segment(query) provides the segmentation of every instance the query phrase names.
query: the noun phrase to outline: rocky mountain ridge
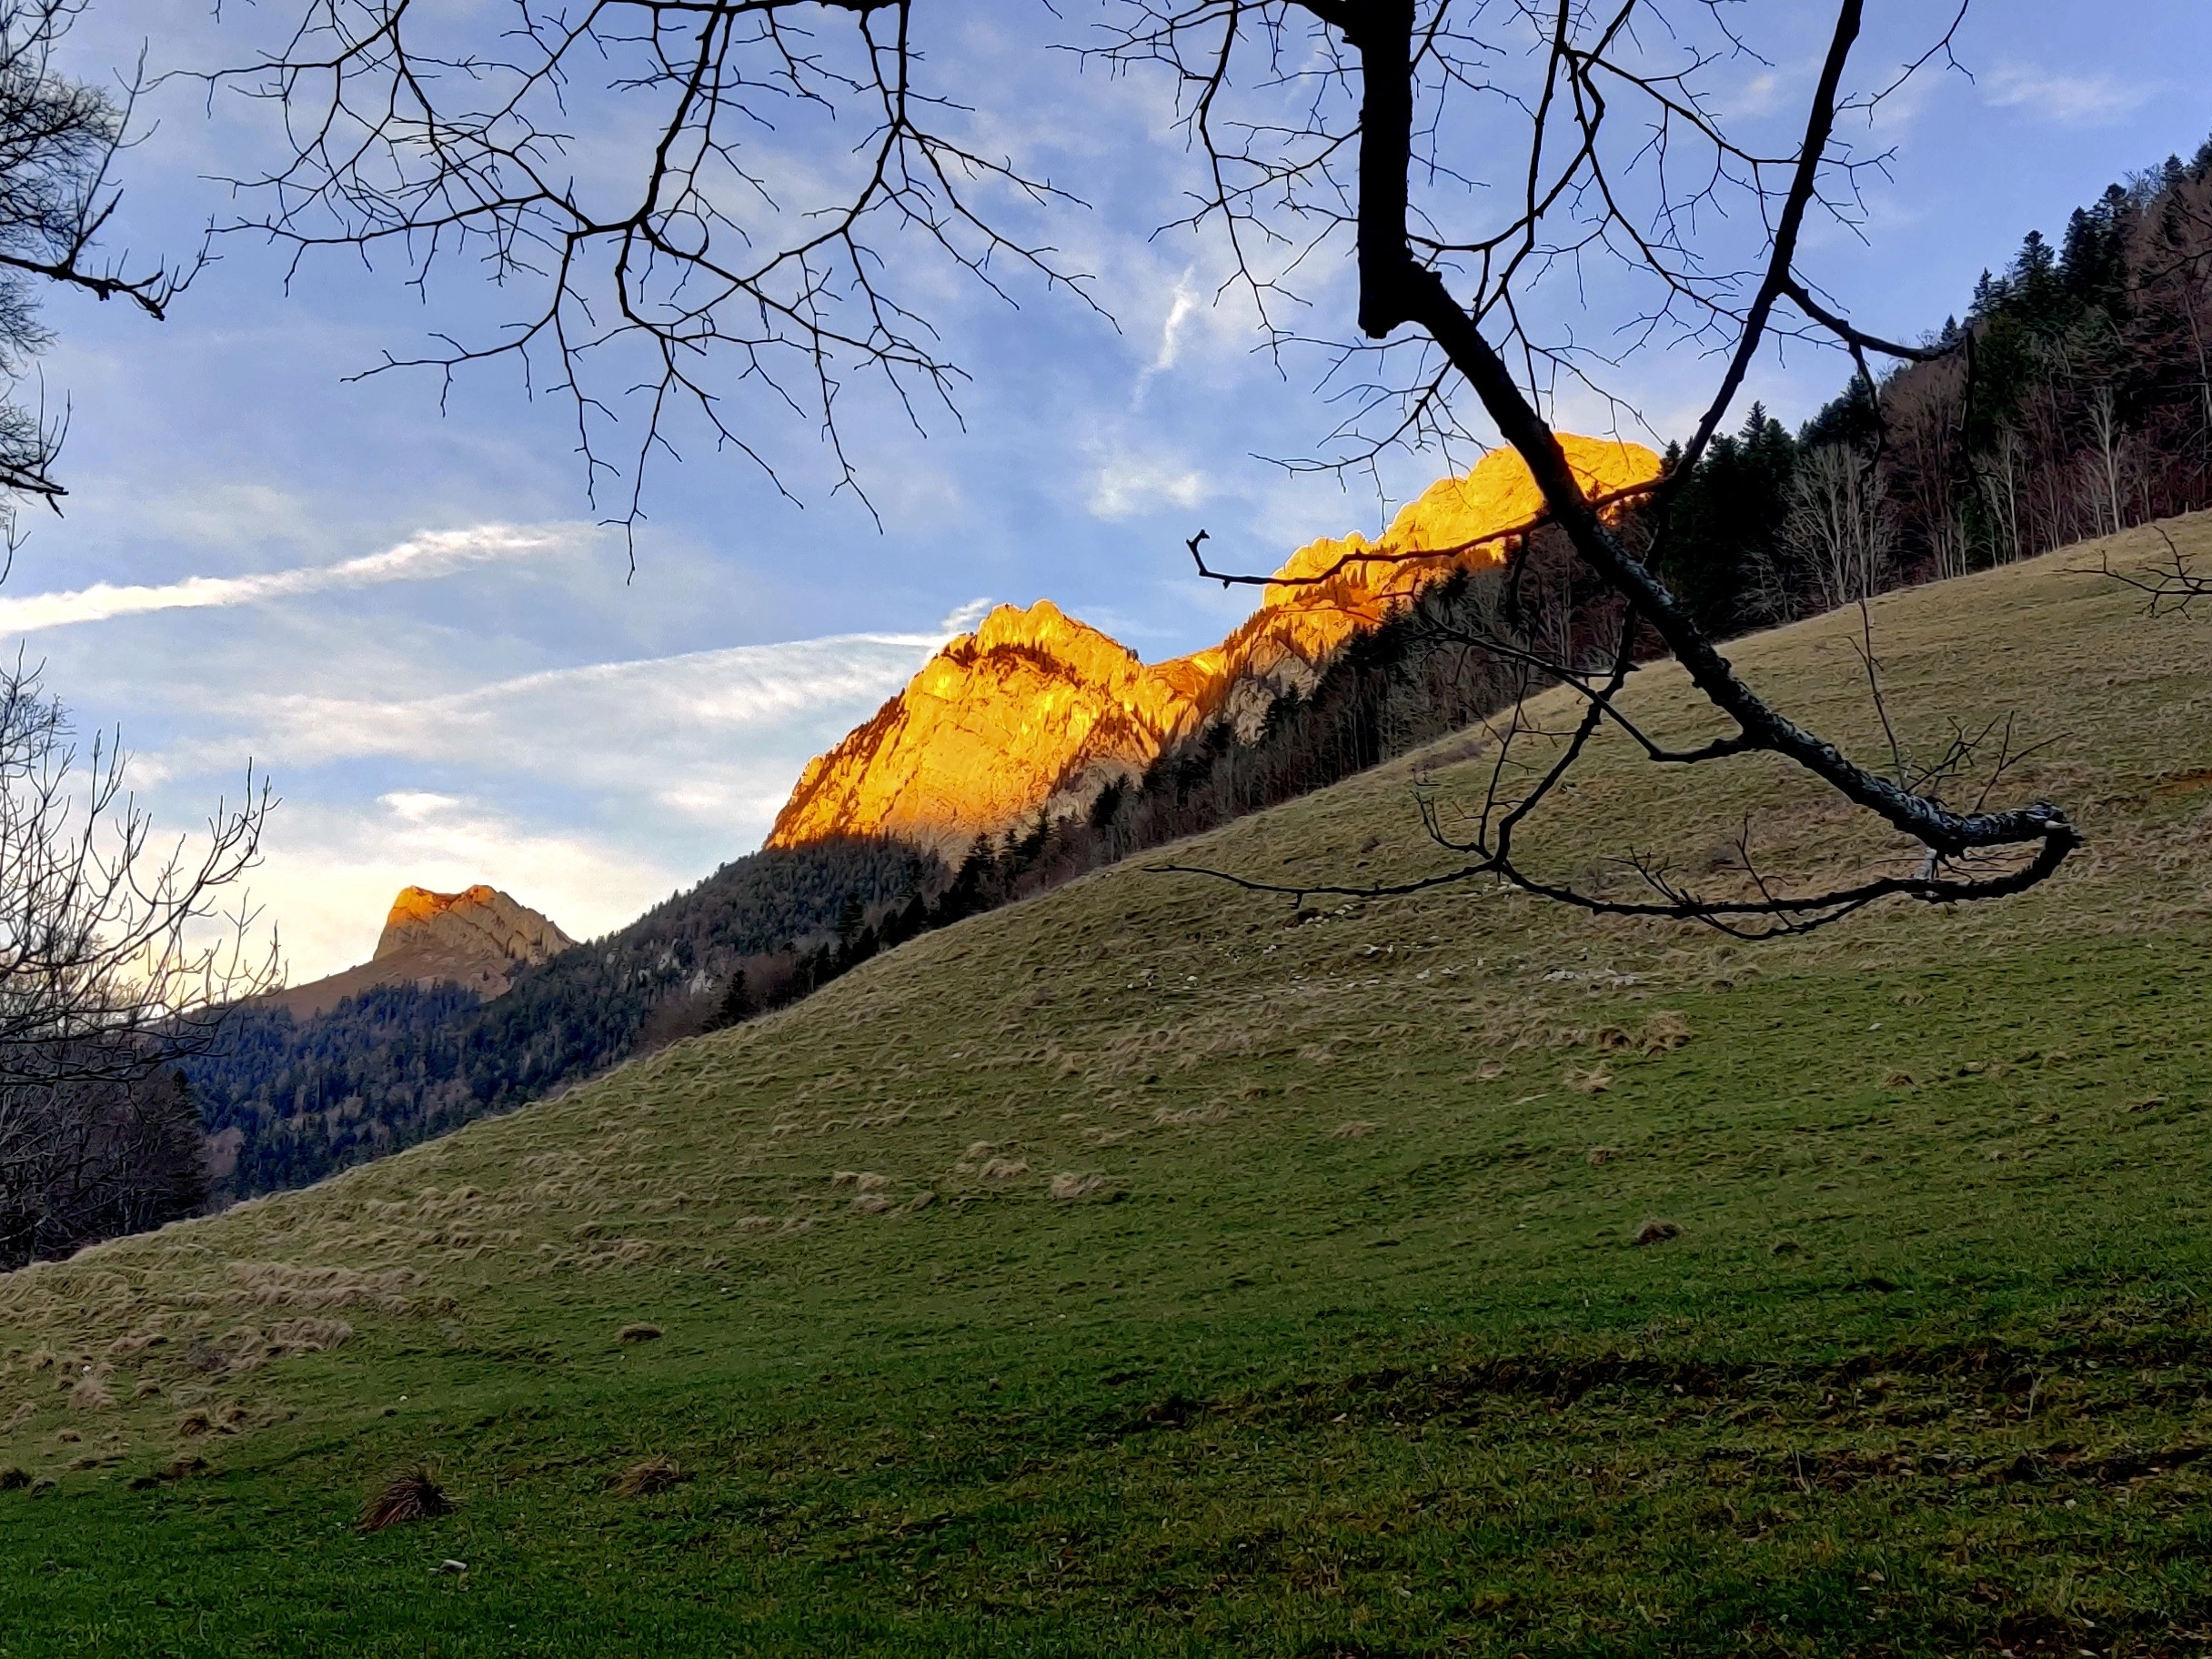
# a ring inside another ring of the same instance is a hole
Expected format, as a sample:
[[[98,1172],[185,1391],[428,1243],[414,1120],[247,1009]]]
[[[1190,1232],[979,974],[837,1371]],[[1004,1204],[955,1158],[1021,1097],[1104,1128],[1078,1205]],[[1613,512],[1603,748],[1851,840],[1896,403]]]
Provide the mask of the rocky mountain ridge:
[[[544,962],[576,943],[548,918],[488,884],[477,884],[457,893],[441,893],[410,885],[396,897],[370,961],[275,994],[266,1000],[302,1019],[326,1011],[343,1000],[377,986],[453,982],[488,999],[504,991],[519,968]]]
[[[1321,538],[1296,550],[1263,590],[1261,607],[1217,647],[1153,665],[1043,598],[1025,609],[1001,605],[973,633],[952,639],[878,713],[805,769],[765,845],[793,848],[840,836],[892,835],[928,847],[955,863],[978,834],[995,834],[1042,809],[1053,814],[1081,809],[1115,778],[1133,778],[1174,740],[1224,717],[1250,737],[1280,694],[1311,689],[1322,668],[1354,632],[1383,621],[1423,588],[1461,569],[1501,563],[1512,536],[1541,517],[1542,495],[1516,452],[1499,449],[1462,477],[1442,478],[1400,511],[1382,538]],[[1613,496],[1657,477],[1660,458],[1647,447],[1618,441],[1562,437],[1569,462],[1593,497]]]

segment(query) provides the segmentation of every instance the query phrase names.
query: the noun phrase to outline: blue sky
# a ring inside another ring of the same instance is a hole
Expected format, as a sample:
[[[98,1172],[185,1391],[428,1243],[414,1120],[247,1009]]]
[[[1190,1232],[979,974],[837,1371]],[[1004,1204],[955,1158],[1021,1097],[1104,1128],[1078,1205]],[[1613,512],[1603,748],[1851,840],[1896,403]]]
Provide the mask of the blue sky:
[[[1183,235],[1151,236],[1189,174],[1159,85],[1086,74],[1040,49],[1052,20],[1029,0],[948,7],[943,58],[977,65],[1014,109],[993,132],[1091,203],[1054,227],[1114,318],[1018,287],[1019,308],[947,284],[937,317],[973,379],[924,438],[863,402],[850,428],[879,518],[840,495],[809,430],[784,425],[767,439],[799,502],[783,498],[744,461],[698,444],[658,476],[632,577],[620,537],[595,528],[563,411],[497,367],[461,379],[443,405],[433,377],[346,378],[484,304],[459,280],[421,301],[393,273],[312,265],[287,287],[269,251],[233,239],[163,325],[68,295],[50,299],[46,397],[70,405],[66,515],[40,515],[0,595],[0,618],[87,725],[123,727],[142,795],[165,826],[188,830],[253,759],[284,796],[255,885],[301,979],[366,958],[396,888],[495,883],[581,936],[602,932],[758,843],[801,764],[870,712],[983,602],[1051,598],[1153,659],[1211,643],[1244,611],[1244,598],[1191,580],[1181,539],[1203,525],[1224,557],[1267,568],[1306,538],[1375,528],[1443,468],[1435,456],[1394,458],[1376,483],[1291,475],[1257,457],[1315,454],[1334,422],[1315,357],[1256,356],[1247,311],[1214,301],[1220,250]],[[1866,245],[1825,229],[1812,264],[1855,315],[1881,330],[1914,335],[1961,309],[1976,273],[2128,171],[2195,148],[2212,127],[2193,67],[2212,57],[2212,9],[2182,1],[1982,0],[1959,39],[1966,69],[1918,83],[1861,142],[1897,147],[1891,177],[1870,189]],[[270,158],[267,112],[203,102],[178,86],[149,103],[158,125],[126,161],[115,244],[182,253],[228,204],[211,179]],[[230,62],[238,36],[198,4],[96,0],[72,47],[79,74],[102,75],[147,46],[156,67]],[[1787,110],[1817,57],[1785,5],[1767,0],[1744,11],[1771,26],[1772,69],[1744,65],[1734,92],[1747,120]],[[1640,357],[1620,377],[1652,427],[1671,436],[1711,378],[1694,352]],[[1761,364],[1752,391],[1795,421],[1836,389],[1837,360],[1802,350]],[[1894,63],[1928,6],[1875,0],[1865,68]],[[1315,276],[1316,316],[1348,291],[1338,272]]]

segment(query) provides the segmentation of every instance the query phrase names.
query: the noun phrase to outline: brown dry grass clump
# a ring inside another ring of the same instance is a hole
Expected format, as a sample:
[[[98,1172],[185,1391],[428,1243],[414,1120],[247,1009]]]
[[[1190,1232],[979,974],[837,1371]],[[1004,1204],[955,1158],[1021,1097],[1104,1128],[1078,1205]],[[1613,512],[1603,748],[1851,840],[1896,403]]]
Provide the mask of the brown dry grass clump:
[[[1613,1081],[1609,1073],[1601,1068],[1587,1070],[1571,1066],[1564,1074],[1563,1081],[1567,1086],[1585,1094],[1594,1095],[1609,1089]]]
[[[1633,1241],[1638,1246],[1647,1246],[1673,1240],[1680,1236],[1682,1230],[1677,1224],[1664,1219],[1654,1218],[1644,1221]]]
[[[1097,1172],[1067,1172],[1055,1176],[1050,1183],[1051,1195],[1056,1200],[1073,1201],[1088,1198],[1101,1191],[1107,1184],[1106,1175]]]
[[[359,1531],[372,1532],[449,1513],[453,1506],[437,1480],[432,1465],[416,1463],[395,1473],[366,1503],[358,1523]]]
[[[1151,1115],[1152,1122],[1161,1125],[1187,1125],[1219,1122],[1228,1120],[1232,1114],[1232,1109],[1224,1102],[1216,1102],[1206,1106],[1179,1110],[1165,1108],[1156,1109]]]
[[[355,1329],[346,1321],[309,1316],[277,1321],[268,1327],[266,1342],[275,1357],[296,1353],[324,1352],[339,1347],[352,1339]]]
[[[664,1333],[661,1328],[649,1322],[634,1322],[623,1326],[617,1333],[618,1342],[623,1343],[637,1343],[659,1340]]]
[[[1000,1158],[993,1158],[983,1165],[980,1172],[983,1179],[992,1181],[1009,1181],[1029,1173],[1030,1166],[1026,1160]]]
[[[631,1463],[614,1477],[612,1484],[615,1494],[626,1499],[657,1494],[669,1490],[689,1477],[674,1460],[665,1456],[654,1456]]]
[[[1374,1133],[1380,1125],[1371,1121],[1351,1121],[1342,1124],[1332,1132],[1333,1138],[1349,1139],[1365,1138]]]

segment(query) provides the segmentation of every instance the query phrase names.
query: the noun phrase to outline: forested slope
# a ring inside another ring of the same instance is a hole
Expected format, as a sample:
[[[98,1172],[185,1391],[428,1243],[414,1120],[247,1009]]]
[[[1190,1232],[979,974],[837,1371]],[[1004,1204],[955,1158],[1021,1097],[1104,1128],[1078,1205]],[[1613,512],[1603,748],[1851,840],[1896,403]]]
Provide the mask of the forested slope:
[[[891,904],[939,877],[933,859],[896,843],[839,841],[739,858],[618,931],[521,970],[508,992],[486,1003],[457,985],[382,987],[307,1021],[268,1004],[235,1010],[215,1050],[184,1065],[214,1142],[224,1191],[240,1196],[292,1187],[527,1101],[709,1022],[729,975],[745,959],[831,936],[844,906]]]

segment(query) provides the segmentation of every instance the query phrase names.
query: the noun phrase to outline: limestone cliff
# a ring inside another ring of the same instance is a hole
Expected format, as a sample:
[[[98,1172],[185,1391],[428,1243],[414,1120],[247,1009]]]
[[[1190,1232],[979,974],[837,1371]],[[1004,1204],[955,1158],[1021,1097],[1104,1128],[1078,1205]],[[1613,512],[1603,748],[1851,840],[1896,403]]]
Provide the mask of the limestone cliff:
[[[1356,629],[1381,622],[1416,591],[1457,569],[1495,564],[1504,557],[1505,533],[1538,518],[1542,495],[1516,452],[1500,449],[1463,477],[1442,479],[1404,508],[1377,541],[1358,535],[1317,540],[1295,551],[1265,588],[1260,608],[1217,647],[1154,665],[1046,601],[995,609],[974,633],[953,639],[869,721],[807,766],[766,842],[769,847],[796,847],[837,835],[893,834],[931,846],[956,860],[978,833],[994,833],[1042,808],[1056,811],[1079,808],[1112,777],[1136,775],[1173,739],[1225,715],[1248,731],[1281,690],[1309,688],[1328,659]],[[1656,477],[1659,457],[1639,445],[1563,437],[1570,465],[1593,496],[1611,495]]]
[[[544,961],[575,943],[554,922],[496,889],[479,883],[457,893],[438,893],[413,886],[403,889],[393,903],[370,962],[275,994],[268,1000],[291,1009],[297,1018],[310,1017],[376,986],[455,981],[490,998],[504,990],[518,968]]]
[[[523,906],[502,891],[478,883],[458,893],[443,894],[411,886],[402,890],[391,908],[372,959],[381,960],[406,954],[446,955],[510,964],[538,963],[574,943],[547,917]]]

